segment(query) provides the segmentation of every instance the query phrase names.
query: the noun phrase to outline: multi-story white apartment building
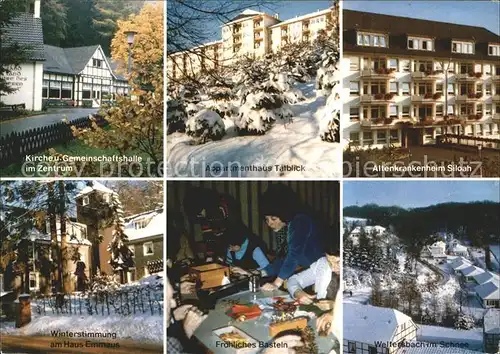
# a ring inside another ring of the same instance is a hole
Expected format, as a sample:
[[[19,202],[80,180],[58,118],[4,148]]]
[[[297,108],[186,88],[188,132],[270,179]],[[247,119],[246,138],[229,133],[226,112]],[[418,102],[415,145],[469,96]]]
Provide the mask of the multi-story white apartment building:
[[[265,54],[279,51],[284,44],[305,41],[313,41],[321,30],[325,30],[332,21],[334,14],[333,8],[329,8],[284,21],[279,20],[278,14],[272,16],[266,13],[248,9],[222,25],[222,40],[205,44],[185,51],[169,54],[167,58],[167,73],[169,78],[173,79],[198,73],[203,69],[211,69],[221,66],[230,64],[243,57],[262,58]]]
[[[484,28],[348,10],[343,10],[343,57],[341,67],[343,71],[343,113],[342,122],[344,137],[354,147],[377,147],[390,146],[403,147],[435,143],[438,136],[446,133],[471,136],[498,137],[500,117],[500,37]]]

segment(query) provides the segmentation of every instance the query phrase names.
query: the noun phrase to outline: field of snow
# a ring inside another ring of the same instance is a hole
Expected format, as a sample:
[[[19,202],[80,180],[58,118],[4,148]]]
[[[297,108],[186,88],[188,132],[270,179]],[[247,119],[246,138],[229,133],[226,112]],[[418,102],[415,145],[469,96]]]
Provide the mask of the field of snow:
[[[228,119],[224,119],[226,134],[220,141],[212,141],[198,145],[193,144],[192,139],[183,133],[174,133],[167,136],[167,175],[173,177],[240,177],[337,178],[341,176],[342,164],[342,150],[339,144],[335,143],[323,142],[320,137],[320,119],[326,103],[326,97],[316,97],[313,82],[296,86],[304,93],[306,100],[292,105],[293,121],[287,124],[277,121],[273,127],[264,135],[256,136],[238,136],[233,123]],[[298,165],[301,171],[279,171],[275,165]]]

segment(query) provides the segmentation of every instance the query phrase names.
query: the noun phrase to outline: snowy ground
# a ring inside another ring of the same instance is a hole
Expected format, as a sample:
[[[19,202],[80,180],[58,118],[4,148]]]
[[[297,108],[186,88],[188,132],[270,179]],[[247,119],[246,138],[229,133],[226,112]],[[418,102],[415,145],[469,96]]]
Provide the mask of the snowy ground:
[[[19,329],[15,327],[15,322],[0,321],[0,334],[18,335],[25,336],[43,335],[50,336],[52,331],[89,332],[116,333],[116,339],[121,340],[132,340],[142,342],[147,342],[160,344],[163,343],[163,315],[155,311],[154,316],[149,313],[125,316],[121,315],[103,315],[99,314],[89,315],[75,315],[53,314],[49,311],[45,314],[39,314],[34,309],[36,306],[36,299],[32,304],[32,321],[27,325]],[[163,285],[163,273],[159,273],[150,275],[132,283],[122,285],[121,287],[125,288],[139,286],[148,286],[155,287]]]
[[[340,144],[324,142],[320,140],[320,121],[321,111],[325,108],[326,97],[316,97],[314,89],[314,82],[297,86],[304,94],[307,99],[291,106],[294,115],[292,123],[284,125],[278,122],[265,135],[257,136],[237,136],[234,125],[228,119],[224,120],[227,135],[221,140],[193,146],[191,137],[181,133],[175,133],[167,136],[168,159],[167,164],[167,174],[172,177],[278,177],[299,178],[303,177],[326,178],[340,178],[342,171],[342,151]],[[295,165],[304,167],[305,171],[281,172],[275,169],[275,165]],[[252,171],[252,169],[264,166],[271,166],[271,171]],[[240,168],[246,169],[241,172]]]

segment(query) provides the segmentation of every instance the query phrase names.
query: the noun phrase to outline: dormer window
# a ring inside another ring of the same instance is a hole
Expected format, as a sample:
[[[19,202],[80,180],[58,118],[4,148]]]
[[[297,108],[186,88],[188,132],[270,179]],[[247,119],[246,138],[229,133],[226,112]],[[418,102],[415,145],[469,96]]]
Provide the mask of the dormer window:
[[[89,198],[88,196],[84,196],[82,199],[82,206],[85,206],[89,204]]]
[[[489,44],[488,47],[488,55],[493,56],[500,56],[500,44],[495,44],[497,45],[491,44]]]
[[[474,54],[474,44],[473,42],[453,41],[452,42],[452,52],[455,53],[470,54]]]
[[[360,46],[382,47],[388,47],[387,40],[387,36],[382,34],[369,33],[363,32],[358,32],[357,35],[357,45]]]
[[[408,40],[408,49],[416,50],[433,51],[434,49],[434,43],[433,39],[428,38],[414,37],[410,37],[409,35]]]
[[[145,228],[148,225],[147,220],[143,219],[142,220],[138,220],[133,223],[134,227],[136,230]]]

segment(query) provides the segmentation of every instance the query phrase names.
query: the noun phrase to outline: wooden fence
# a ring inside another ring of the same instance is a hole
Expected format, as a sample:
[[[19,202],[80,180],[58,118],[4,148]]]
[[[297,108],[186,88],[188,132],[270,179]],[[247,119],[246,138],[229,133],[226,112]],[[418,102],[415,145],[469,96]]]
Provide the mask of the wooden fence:
[[[71,129],[71,125],[80,128],[86,128],[91,126],[91,120],[88,116],[73,120],[69,123],[61,122],[43,127],[31,129],[20,132],[14,132],[0,138],[0,166],[6,167],[13,163],[23,162],[25,155],[35,154],[61,143],[66,143],[74,139]],[[98,126],[105,126],[109,123],[101,116],[95,116],[95,120]]]

